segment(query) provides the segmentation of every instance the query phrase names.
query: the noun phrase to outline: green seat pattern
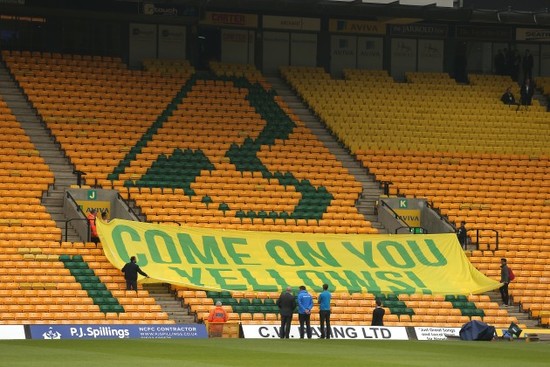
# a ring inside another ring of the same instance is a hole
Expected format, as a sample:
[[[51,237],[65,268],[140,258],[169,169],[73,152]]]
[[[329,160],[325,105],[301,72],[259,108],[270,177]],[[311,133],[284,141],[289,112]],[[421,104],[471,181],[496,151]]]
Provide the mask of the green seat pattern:
[[[277,140],[287,140],[297,126],[274,99],[275,94],[273,90],[267,91],[259,83],[251,84],[246,78],[218,77],[211,74],[197,73],[186,82],[178,94],[137,143],[107,178],[111,180],[117,179],[126,169],[153,137],[191,89],[197,80],[219,80],[232,81],[236,87],[248,90],[247,98],[249,103],[266,122],[265,126],[256,138],[246,137],[241,145],[233,143],[225,154],[240,172],[259,172],[265,178],[278,180],[281,185],[292,186],[302,197],[292,212],[280,215],[285,221],[303,219],[320,220],[334,197],[323,187],[315,187],[307,180],[299,180],[290,172],[270,172],[259,158],[258,153],[263,147],[274,145]],[[188,149],[184,151],[176,148],[170,157],[161,154],[144,175],[135,180],[126,180],[123,184],[127,187],[142,187],[168,189],[182,188],[186,196],[196,195],[191,186],[203,169],[213,171],[214,167],[201,150],[192,151]],[[260,211],[244,213],[237,212],[235,217],[242,218],[248,217],[254,221],[274,220],[280,217],[273,214]],[[226,203],[213,203],[209,195],[204,195],[200,201],[207,205],[213,204],[225,214],[230,209]]]
[[[470,317],[475,316],[485,317],[484,310],[476,308],[475,302],[469,302],[467,296],[463,295],[446,295],[445,300],[452,303],[453,307],[460,310],[462,315]]]
[[[135,146],[133,146],[123,159],[119,163],[112,172],[106,178],[110,180],[117,180],[120,174],[125,172],[126,168],[130,166],[131,162],[136,159],[138,154],[142,152],[143,148],[152,140],[154,136],[172,114],[182,100],[192,88],[196,81],[197,76],[195,74],[185,83],[177,94],[167,106],[163,112],[158,116],[156,120],[147,130]],[[129,181],[129,185],[133,185],[133,181]]]
[[[81,284],[82,289],[86,291],[89,297],[93,299],[94,304],[99,305],[101,312],[124,312],[124,308],[120,305],[118,301],[107,288],[105,284],[101,282],[99,278],[83,259],[81,255],[60,255],[60,260],[63,261],[65,268],[69,269],[70,273],[74,276],[76,281]]]

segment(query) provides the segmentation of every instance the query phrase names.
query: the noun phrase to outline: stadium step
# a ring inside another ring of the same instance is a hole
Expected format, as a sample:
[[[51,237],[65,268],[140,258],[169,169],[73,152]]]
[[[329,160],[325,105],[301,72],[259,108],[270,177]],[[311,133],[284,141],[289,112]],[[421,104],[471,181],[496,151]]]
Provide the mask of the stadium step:
[[[63,213],[63,198],[65,191],[72,184],[76,183],[76,177],[68,160],[53,140],[53,138],[31,106],[23,93],[9,73],[4,64],[0,64],[0,77],[2,81],[2,95],[8,106],[16,117],[38,151],[40,155],[53,173],[55,178],[55,184],[50,186],[49,190],[44,196],[45,200],[42,203],[55,221],[58,227],[65,233],[65,225],[66,217],[57,214]],[[68,232],[67,238],[61,238],[58,240],[77,242],[83,240],[77,234],[71,226]]]
[[[157,304],[161,306],[162,310],[168,314],[170,319],[178,323],[188,324],[196,322],[195,316],[190,314],[188,308],[184,307],[181,301],[176,298],[170,289],[170,285],[158,283],[151,284],[143,284],[143,288],[148,291],[150,296],[154,298]]]
[[[516,317],[519,323],[519,324],[523,324],[530,328],[540,328],[537,320],[530,319],[528,313],[520,311],[519,304],[514,304],[512,299],[512,304],[507,307],[503,307],[500,294],[498,290],[497,291],[487,292],[492,302],[496,302],[499,304],[501,309],[505,308],[510,316]]]
[[[267,77],[266,79],[273,87],[277,93],[292,110],[330,151],[333,154],[341,161],[343,165],[362,185],[363,191],[356,205],[360,213],[368,220],[372,223],[372,226],[379,229],[382,234],[386,231],[381,224],[376,222],[377,218],[375,214],[375,204],[383,193],[379,183],[375,181],[372,175],[367,174],[367,172],[357,160],[350,156],[348,152],[330,133],[325,127],[311,112],[304,103],[300,100],[283,80],[278,77]]]

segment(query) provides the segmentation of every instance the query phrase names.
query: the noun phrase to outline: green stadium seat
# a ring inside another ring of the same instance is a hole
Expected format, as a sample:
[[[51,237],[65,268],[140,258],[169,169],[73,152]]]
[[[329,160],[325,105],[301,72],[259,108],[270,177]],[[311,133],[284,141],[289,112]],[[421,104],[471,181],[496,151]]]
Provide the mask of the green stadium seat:
[[[230,292],[228,291],[221,291],[219,297],[224,298],[229,298],[233,299],[233,298]]]
[[[64,262],[64,263],[67,262],[71,261],[71,259],[70,255],[59,255],[59,261]]]
[[[245,306],[241,305],[233,305],[232,308],[235,313],[245,313],[249,312],[248,309],[248,305]]]
[[[263,301],[261,299],[255,298],[256,299],[252,299],[251,304],[251,305],[256,306],[261,306],[263,305]]]
[[[212,298],[219,298],[220,296],[220,292],[216,291],[207,291],[206,294],[207,297]]]
[[[76,254],[78,255],[73,255],[72,257],[72,261],[75,262],[82,262],[83,260],[83,259],[82,255],[80,255]]]

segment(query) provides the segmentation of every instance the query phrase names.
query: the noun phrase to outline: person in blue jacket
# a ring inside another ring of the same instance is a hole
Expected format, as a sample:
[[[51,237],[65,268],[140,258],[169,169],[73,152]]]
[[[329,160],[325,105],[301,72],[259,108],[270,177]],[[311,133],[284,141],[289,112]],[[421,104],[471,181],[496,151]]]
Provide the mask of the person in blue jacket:
[[[298,308],[299,320],[300,325],[299,328],[300,338],[303,339],[304,337],[304,323],[306,328],[306,332],[308,339],[312,339],[312,332],[310,324],[310,319],[311,311],[313,307],[313,299],[311,295],[307,292],[305,286],[301,285],[299,288],[300,290],[297,297]]]
[[[323,339],[323,338],[330,339],[331,335],[330,319],[331,299],[331,294],[328,290],[328,284],[322,284],[323,291],[319,294],[318,298],[320,318],[320,331],[321,335],[320,338]]]

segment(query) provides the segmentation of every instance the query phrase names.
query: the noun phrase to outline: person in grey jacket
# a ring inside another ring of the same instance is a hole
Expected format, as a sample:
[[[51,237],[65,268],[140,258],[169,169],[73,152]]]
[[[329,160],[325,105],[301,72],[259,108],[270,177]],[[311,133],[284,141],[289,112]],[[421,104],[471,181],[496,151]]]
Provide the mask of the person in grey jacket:
[[[290,335],[291,324],[293,316],[294,311],[296,307],[296,300],[292,292],[291,286],[287,287],[285,292],[282,293],[276,303],[280,311],[281,320],[280,333],[280,337],[281,339],[285,338],[288,339]]]

